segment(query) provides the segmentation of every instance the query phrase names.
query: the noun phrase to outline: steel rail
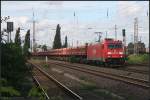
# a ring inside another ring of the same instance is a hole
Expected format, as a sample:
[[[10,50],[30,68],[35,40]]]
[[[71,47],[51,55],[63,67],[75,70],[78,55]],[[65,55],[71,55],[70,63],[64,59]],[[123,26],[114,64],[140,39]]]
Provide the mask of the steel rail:
[[[128,68],[124,68],[126,69],[118,69],[116,70],[121,70],[130,72],[137,73],[141,74],[148,75],[148,71],[136,69]]]
[[[73,65],[61,63],[56,62],[58,63],[52,63],[63,67],[65,67],[76,70],[92,74],[92,75],[101,76],[112,79],[122,81],[123,82],[132,84],[143,87],[144,88],[149,88],[149,84],[148,86],[149,81],[147,80],[139,79],[131,77],[124,76],[122,75],[118,75],[106,72],[94,70],[87,68],[80,67],[76,65]],[[50,64],[52,64],[51,62]]]
[[[83,98],[77,94],[67,87],[61,83],[53,77],[51,76],[46,72],[40,68],[39,69],[38,65],[31,63],[33,62],[27,61],[36,68],[46,76],[54,82],[63,89],[75,98],[79,100],[83,100]]]
[[[39,82],[36,77],[32,76],[34,77],[32,77],[37,84],[43,92],[43,93],[46,97],[48,100],[50,99],[48,95],[45,91],[41,86]]]
[[[127,65],[131,66],[135,65],[133,66],[143,66],[141,67],[149,66],[149,64],[139,64],[141,63],[137,64],[131,64],[127,63]]]

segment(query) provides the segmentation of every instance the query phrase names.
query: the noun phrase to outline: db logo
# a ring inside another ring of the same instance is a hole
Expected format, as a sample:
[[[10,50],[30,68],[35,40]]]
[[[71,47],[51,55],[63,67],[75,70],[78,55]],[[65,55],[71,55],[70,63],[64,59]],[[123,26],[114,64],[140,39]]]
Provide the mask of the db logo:
[[[113,54],[116,54],[116,50],[114,50]]]

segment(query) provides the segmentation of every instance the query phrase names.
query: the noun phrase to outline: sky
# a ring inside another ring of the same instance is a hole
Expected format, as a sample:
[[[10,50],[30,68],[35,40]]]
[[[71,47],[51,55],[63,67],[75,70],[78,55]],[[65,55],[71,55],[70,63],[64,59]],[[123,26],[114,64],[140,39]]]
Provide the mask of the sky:
[[[94,33],[96,32],[102,32],[102,39],[106,38],[106,31],[107,33],[107,38],[115,38],[115,24],[117,27],[117,39],[121,40],[123,39],[122,34],[122,29],[126,29],[126,35],[127,45],[129,42],[133,42],[134,30],[134,20],[137,16],[138,20],[138,24],[139,30],[138,29],[139,39],[140,40],[146,44],[146,48],[149,44],[149,2],[147,1],[1,1],[1,17],[8,16],[11,18],[7,21],[13,21],[14,23],[14,30],[12,33],[12,39],[14,39],[17,27],[21,27],[21,39],[23,40],[26,33],[28,29],[30,29],[31,35],[31,41],[32,39],[33,27],[32,21],[33,23],[33,18],[36,22],[35,27],[35,32],[36,44],[41,45],[45,44],[51,48],[53,43],[56,30],[55,31],[57,24],[60,24],[61,30],[61,40],[63,44],[64,42],[65,36],[67,36],[69,45],[70,46],[84,45],[86,42],[89,43],[95,43],[98,39],[98,34]],[[1,30],[5,28],[6,28],[6,23],[1,23]],[[33,16],[33,11],[34,13],[34,19]]]

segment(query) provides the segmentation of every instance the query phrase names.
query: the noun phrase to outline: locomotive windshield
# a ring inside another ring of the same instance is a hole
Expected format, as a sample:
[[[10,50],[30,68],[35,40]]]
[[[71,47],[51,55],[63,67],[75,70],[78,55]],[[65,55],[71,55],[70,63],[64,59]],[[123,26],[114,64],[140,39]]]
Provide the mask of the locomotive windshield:
[[[122,48],[122,45],[120,44],[108,44],[108,48],[111,49],[118,48]]]

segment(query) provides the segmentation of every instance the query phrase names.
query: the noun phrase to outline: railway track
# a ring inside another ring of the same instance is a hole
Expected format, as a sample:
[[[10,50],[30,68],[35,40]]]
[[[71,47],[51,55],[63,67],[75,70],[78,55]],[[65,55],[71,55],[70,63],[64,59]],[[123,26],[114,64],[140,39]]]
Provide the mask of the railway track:
[[[48,95],[41,85],[37,78],[34,76],[32,77],[34,81],[37,85],[38,86],[39,86],[42,91],[43,95],[45,95],[46,99],[50,100],[48,99],[50,99]]]
[[[148,71],[135,69],[129,68],[119,68],[116,70],[121,70],[130,72],[142,74],[148,75],[149,72]]]
[[[139,87],[146,88],[146,89],[149,88],[149,81],[147,80],[135,78],[127,76],[121,75],[119,75],[115,74],[102,71],[99,71],[87,68],[84,68],[80,66],[76,65],[66,64],[58,62],[49,62],[49,64],[54,64],[59,66],[64,67],[71,69],[76,70],[87,73],[97,76],[105,77],[111,79],[123,82],[130,84],[135,85]]]
[[[143,66],[141,67],[149,66],[149,64],[131,64],[127,63],[126,65],[131,66]]]
[[[38,65],[31,63],[33,62],[28,61],[28,63],[30,63],[35,69],[39,71],[38,73],[34,73],[38,76],[39,72],[43,75],[45,76],[52,81],[59,87],[60,87],[63,92],[67,94],[66,95],[70,96],[70,98],[71,96],[73,100],[82,100],[83,98],[74,92],[64,85],[57,80],[53,77],[51,76],[46,72],[40,68],[39,69]],[[44,91],[45,96],[46,94],[47,99],[49,99],[49,97],[43,88],[42,89],[41,87],[42,91]],[[38,83],[38,79],[35,77],[33,77],[36,82],[41,86],[39,81]]]

